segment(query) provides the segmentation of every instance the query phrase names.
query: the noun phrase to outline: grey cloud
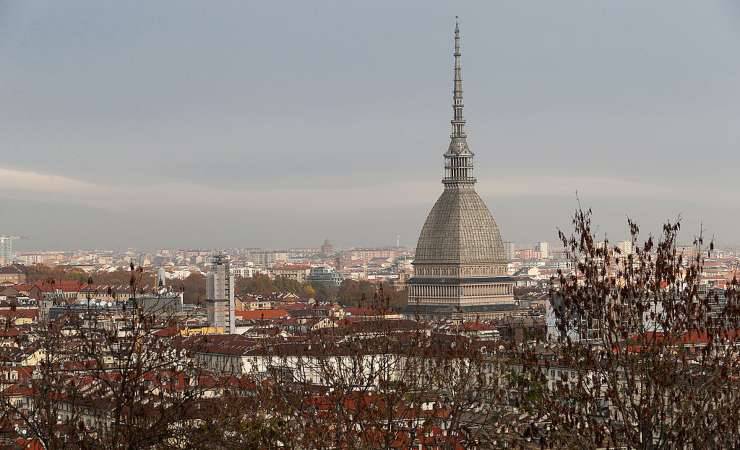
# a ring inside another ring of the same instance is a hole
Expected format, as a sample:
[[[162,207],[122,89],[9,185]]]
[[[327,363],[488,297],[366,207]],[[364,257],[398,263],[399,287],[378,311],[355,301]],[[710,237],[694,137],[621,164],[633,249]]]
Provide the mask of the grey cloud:
[[[679,212],[692,221],[704,220],[731,241],[740,213],[735,172],[740,165],[740,60],[740,21],[727,15],[732,3],[677,1],[592,3],[577,1],[531,3],[514,0],[464,3],[394,2],[260,2],[222,1],[206,6],[200,1],[128,2],[72,0],[62,3],[51,1],[0,3],[0,170],[3,202],[0,232],[22,233],[29,227],[37,239],[17,244],[62,247],[86,246],[91,239],[101,246],[209,245],[209,235],[215,245],[307,245],[328,236],[349,244],[392,243],[397,233],[410,245],[439,190],[441,159],[448,137],[451,66],[451,19],[458,13],[462,19],[466,111],[481,190],[508,239],[526,241],[546,238],[571,210],[575,190],[603,211],[604,229],[623,230],[624,216],[634,211],[652,225]],[[47,191],[18,186],[8,171],[46,177]],[[206,213],[229,217],[220,232],[202,218]],[[147,227],[121,212],[129,207],[142,211]],[[64,227],[48,224],[49,210]],[[176,222],[177,231],[160,224]]]

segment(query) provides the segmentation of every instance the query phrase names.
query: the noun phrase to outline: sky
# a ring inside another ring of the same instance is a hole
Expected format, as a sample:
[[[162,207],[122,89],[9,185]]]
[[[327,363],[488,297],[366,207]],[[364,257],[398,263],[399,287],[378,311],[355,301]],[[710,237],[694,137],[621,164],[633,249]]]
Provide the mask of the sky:
[[[394,245],[414,246],[427,212],[441,192],[442,154],[448,146],[451,111],[453,29],[456,14],[460,16],[465,107],[470,148],[476,155],[477,190],[493,212],[504,240],[525,244],[543,240],[556,242],[558,228],[567,229],[578,202],[593,209],[598,231],[613,240],[625,239],[627,216],[656,233],[663,222],[681,217],[687,242],[701,227],[721,245],[740,245],[740,4],[735,0],[626,0],[617,2],[500,0],[472,1],[389,0],[233,1],[0,0],[0,233],[29,237],[15,243],[17,251],[37,249],[198,247],[203,248],[318,246],[326,237],[339,246]]]

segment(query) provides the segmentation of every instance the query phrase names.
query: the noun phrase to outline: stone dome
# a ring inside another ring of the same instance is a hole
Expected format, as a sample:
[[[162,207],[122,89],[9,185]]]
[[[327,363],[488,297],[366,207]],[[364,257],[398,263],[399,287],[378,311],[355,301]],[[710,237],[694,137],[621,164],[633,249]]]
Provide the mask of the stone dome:
[[[414,264],[426,263],[437,264],[507,264],[504,248],[496,222],[484,202],[470,184],[466,186],[447,186],[429,213],[419,237]]]

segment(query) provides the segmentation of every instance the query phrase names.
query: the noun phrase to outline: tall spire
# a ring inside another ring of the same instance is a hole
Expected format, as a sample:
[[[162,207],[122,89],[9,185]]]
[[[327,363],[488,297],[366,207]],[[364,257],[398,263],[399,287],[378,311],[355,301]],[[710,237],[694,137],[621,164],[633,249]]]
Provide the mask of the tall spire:
[[[452,133],[452,137],[465,137],[465,133],[464,129],[465,121],[463,117],[463,92],[462,87],[461,64],[460,37],[458,17],[456,17],[454,40],[454,75],[453,98],[453,108]]]
[[[442,182],[447,186],[473,185],[476,179],[472,176],[473,168],[473,154],[469,149],[466,138],[467,136],[464,128],[465,122],[463,115],[463,93],[462,84],[460,38],[459,23],[456,16],[454,39],[454,74],[453,97],[453,117],[451,121],[452,128],[450,144],[447,151],[444,155],[445,161],[445,177]]]

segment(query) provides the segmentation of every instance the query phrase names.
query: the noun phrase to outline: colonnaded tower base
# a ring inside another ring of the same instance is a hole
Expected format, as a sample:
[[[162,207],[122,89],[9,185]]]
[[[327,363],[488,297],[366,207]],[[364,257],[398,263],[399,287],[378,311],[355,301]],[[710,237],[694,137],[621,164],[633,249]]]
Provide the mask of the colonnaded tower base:
[[[473,176],[473,154],[468,147],[463,114],[463,100],[459,27],[456,23],[455,31],[453,111],[451,142],[444,155],[445,165],[444,190],[430,212],[422,229],[417,246],[414,263],[415,274],[409,281],[407,314],[425,317],[478,318],[482,319],[500,316],[515,308],[512,279],[506,275],[507,263],[501,238],[496,222],[487,207],[474,188],[476,180]]]

